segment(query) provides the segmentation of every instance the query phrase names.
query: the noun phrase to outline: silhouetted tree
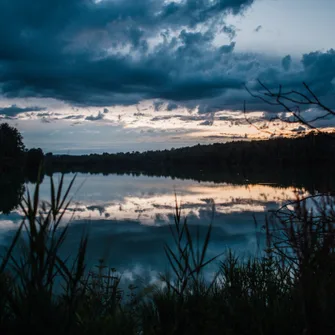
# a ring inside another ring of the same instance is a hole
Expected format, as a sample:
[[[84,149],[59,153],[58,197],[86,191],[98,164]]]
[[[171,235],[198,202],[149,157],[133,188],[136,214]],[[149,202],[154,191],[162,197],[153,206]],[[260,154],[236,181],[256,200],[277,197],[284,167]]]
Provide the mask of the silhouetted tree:
[[[17,207],[21,200],[24,190],[24,181],[23,172],[25,149],[23,142],[23,138],[19,131],[14,127],[12,127],[6,123],[2,123],[0,126],[0,213],[8,214]]]
[[[0,124],[0,171],[5,172],[5,171],[14,167],[22,167],[22,161],[25,150],[25,147],[23,143],[23,138],[19,131],[16,128],[12,127],[6,123],[2,123],[4,124]]]
[[[43,176],[39,176],[40,167],[42,172],[43,163],[44,159],[44,154],[42,149],[40,148],[34,148],[29,150],[26,154],[25,165],[25,175],[29,182],[36,183],[37,181],[42,182]]]

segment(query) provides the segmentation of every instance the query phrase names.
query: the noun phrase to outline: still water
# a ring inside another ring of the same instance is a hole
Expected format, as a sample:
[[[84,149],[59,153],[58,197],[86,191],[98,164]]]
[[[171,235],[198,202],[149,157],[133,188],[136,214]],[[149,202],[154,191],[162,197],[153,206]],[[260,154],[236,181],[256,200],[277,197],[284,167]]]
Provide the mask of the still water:
[[[71,221],[71,226],[62,253],[70,256],[76,252],[83,232],[87,230],[89,234],[88,257],[88,266],[92,267],[101,259],[122,273],[124,278],[134,280],[139,277],[149,282],[155,279],[158,273],[166,270],[167,264],[164,252],[164,244],[172,242],[169,224],[174,223],[175,195],[182,206],[182,215],[186,216],[190,225],[199,227],[203,237],[206,228],[212,219],[213,226],[211,242],[208,251],[208,258],[230,248],[242,255],[255,254],[262,246],[262,236],[261,229],[267,212],[278,208],[294,197],[295,187],[284,188],[268,184],[244,185],[222,184],[156,177],[120,175],[100,175],[78,174],[71,194],[73,200],[64,219],[64,223]],[[14,210],[8,215],[0,214],[0,246],[8,245],[22,217],[21,210]],[[50,180],[46,177],[41,185],[40,191],[42,200],[48,200],[50,195]],[[65,177],[65,185],[68,185],[73,176],[69,173]],[[56,185],[61,175],[54,175]],[[32,191],[35,186],[29,183],[27,187]],[[298,191],[304,195],[309,195],[302,189]],[[259,226],[254,226],[256,220]]]

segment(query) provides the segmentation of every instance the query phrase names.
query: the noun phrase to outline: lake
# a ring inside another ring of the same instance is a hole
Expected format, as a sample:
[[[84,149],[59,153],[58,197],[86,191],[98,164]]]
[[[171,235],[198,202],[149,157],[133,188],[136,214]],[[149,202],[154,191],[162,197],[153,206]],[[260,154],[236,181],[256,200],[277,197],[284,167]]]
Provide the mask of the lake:
[[[182,215],[187,217],[189,224],[193,227],[199,227],[202,238],[211,219],[213,223],[212,237],[208,252],[209,257],[231,248],[240,255],[253,255],[263,246],[263,235],[261,231],[267,211],[277,209],[288,201],[295,198],[294,187],[280,187],[274,184],[238,185],[223,183],[201,182],[158,177],[120,175],[78,174],[71,194],[73,200],[64,218],[64,223],[71,221],[71,227],[62,251],[63,255],[73,255],[77,250],[83,231],[89,231],[88,260],[89,268],[97,264],[99,259],[104,259],[107,264],[121,272],[126,279],[135,280],[139,277],[150,282],[157,278],[157,274],[167,268],[167,262],[164,253],[164,244],[172,242],[169,224],[174,223],[175,193],[182,206]],[[0,214],[0,246],[7,246],[22,217],[21,210],[15,209],[8,215]],[[41,200],[48,200],[50,193],[50,178],[45,177],[41,186]],[[66,174],[65,185],[69,184],[74,174]],[[299,189],[300,194],[309,195],[305,189]],[[57,185],[60,175],[55,174],[54,179]],[[32,191],[35,186],[29,183],[27,187]],[[256,227],[254,217],[258,223]]]

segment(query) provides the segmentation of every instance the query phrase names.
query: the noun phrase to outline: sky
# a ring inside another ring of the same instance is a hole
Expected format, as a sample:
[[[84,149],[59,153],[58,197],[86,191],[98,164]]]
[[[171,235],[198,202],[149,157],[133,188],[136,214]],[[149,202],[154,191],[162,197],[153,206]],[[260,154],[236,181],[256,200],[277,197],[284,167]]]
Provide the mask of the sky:
[[[281,85],[287,90],[303,90],[302,82],[306,82],[330,108],[335,108],[335,55],[331,24],[335,10],[335,0],[191,0],[63,0],[51,1],[2,0],[0,6],[0,122],[7,122],[17,127],[22,133],[27,147],[40,147],[46,152],[78,154],[98,152],[140,151],[206,143],[294,134],[307,130],[303,126],[272,121],[273,115],[283,111],[251,96],[246,87],[253,93],[259,90],[258,79],[274,91]],[[320,111],[308,105],[306,119],[318,116]],[[317,126],[327,128],[335,125],[334,119],[318,121]],[[243,112],[245,100],[248,119],[255,125],[250,125]]]

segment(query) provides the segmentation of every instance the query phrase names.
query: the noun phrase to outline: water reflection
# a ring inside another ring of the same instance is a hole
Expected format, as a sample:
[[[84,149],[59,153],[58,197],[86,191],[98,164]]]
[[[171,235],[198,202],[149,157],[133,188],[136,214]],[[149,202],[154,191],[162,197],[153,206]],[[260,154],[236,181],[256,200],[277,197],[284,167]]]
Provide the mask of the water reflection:
[[[215,204],[215,212],[216,224],[220,225],[223,218],[229,214],[251,212],[262,212],[279,207],[286,201],[294,197],[295,188],[291,187],[285,188],[264,184],[260,185],[245,185],[217,184],[206,182],[199,183],[187,180],[173,180],[169,178],[149,177],[143,176],[137,177],[110,175],[106,176],[98,175],[78,175],[72,194],[74,200],[69,209],[68,219],[75,213],[74,220],[132,220],[147,225],[163,225],[169,223],[174,210],[174,192],[176,192],[178,199],[182,203],[183,214],[189,216],[193,221],[197,219],[202,220],[211,217],[212,205]],[[47,179],[41,186],[41,198],[48,200],[50,192],[49,182]],[[73,175],[66,175],[66,184],[70,181]],[[307,191],[301,188],[300,192],[307,195]],[[28,187],[33,189],[32,185]]]
[[[0,170],[0,213],[9,214],[13,210],[17,208],[21,198],[24,192],[24,179],[22,174],[17,172],[9,173],[3,173],[2,174]]]
[[[98,259],[103,258],[112,266],[122,271],[129,280],[138,274],[150,281],[166,267],[163,246],[165,242],[172,242],[168,225],[173,222],[174,204],[174,191],[182,203],[183,213],[194,230],[199,227],[203,234],[212,217],[214,217],[212,239],[208,256],[213,256],[229,247],[240,253],[254,253],[257,249],[257,235],[253,215],[261,225],[264,221],[265,212],[283,205],[287,201],[294,198],[294,187],[283,188],[265,184],[249,185],[217,184],[206,182],[200,183],[188,180],[174,180],[167,178],[141,176],[137,177],[114,175],[89,175],[79,174],[72,193],[74,200],[64,218],[65,222],[72,218],[72,224],[62,252],[68,255],[77,249],[84,228],[89,230],[90,236],[88,250],[89,266],[96,264]],[[16,209],[9,215],[0,215],[0,242],[3,246],[8,243],[22,215],[21,211]],[[50,190],[49,181],[46,177],[41,185],[41,199],[49,200]],[[67,185],[73,176],[69,174],[64,178]],[[300,189],[300,193],[308,195],[306,190]],[[33,189],[34,185],[29,184],[28,188]],[[213,215],[213,205],[215,210]]]

